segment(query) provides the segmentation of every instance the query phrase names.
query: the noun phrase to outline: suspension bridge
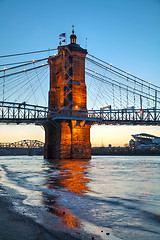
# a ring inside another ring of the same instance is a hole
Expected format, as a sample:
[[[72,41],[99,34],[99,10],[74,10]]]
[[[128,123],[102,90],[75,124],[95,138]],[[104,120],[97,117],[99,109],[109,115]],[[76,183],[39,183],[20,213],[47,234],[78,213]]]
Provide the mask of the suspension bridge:
[[[78,127],[85,128],[88,124],[88,130],[92,124],[145,125],[160,125],[160,87],[146,80],[142,79],[103,60],[88,53],[86,49],[81,48],[76,42],[76,36],[73,29],[69,45],[59,45],[57,54],[57,49],[52,49],[8,55],[0,56],[0,100],[0,124],[35,124],[44,126],[46,134],[46,149],[52,149],[45,151],[52,152],[46,154],[46,158],[53,158],[55,154],[60,159],[60,148],[52,147],[58,144],[67,146],[66,139],[64,140],[63,132],[62,128],[64,128],[64,135],[68,136],[67,127],[61,126],[66,123],[70,126],[71,136],[69,137],[71,144],[70,151],[70,155],[64,153],[63,157],[68,158],[78,158],[80,152],[84,152],[84,146],[87,145],[82,143],[86,134],[86,129],[82,135],[79,143],[82,147],[81,151],[77,150],[77,142],[73,139],[81,135],[81,131],[74,138],[71,133],[74,133],[74,127]],[[90,148],[90,136],[87,132],[89,139],[87,149]],[[19,59],[13,62],[13,58]],[[63,149],[62,153],[68,151]],[[90,153],[84,154],[88,157]],[[50,128],[59,129],[61,130],[54,130]],[[72,154],[78,151],[77,155]]]

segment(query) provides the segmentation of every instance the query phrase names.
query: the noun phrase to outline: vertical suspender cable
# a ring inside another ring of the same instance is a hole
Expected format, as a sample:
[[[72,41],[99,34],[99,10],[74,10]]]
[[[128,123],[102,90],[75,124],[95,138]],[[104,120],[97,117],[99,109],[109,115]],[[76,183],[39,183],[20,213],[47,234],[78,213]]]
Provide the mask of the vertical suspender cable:
[[[148,91],[148,95],[150,95],[150,82],[147,84],[149,84]],[[150,107],[150,103],[149,98],[147,98],[148,106],[149,109]]]
[[[128,107],[128,76],[127,78],[127,109]]]
[[[41,89],[43,96],[44,100],[47,106],[47,101],[42,87],[39,77],[36,67],[35,69],[36,75],[41,88]],[[34,63],[34,65],[35,65],[35,64]]]
[[[120,94],[120,106],[122,109],[122,97],[121,90],[121,86],[119,86]]]
[[[115,110],[115,101],[114,88],[113,79],[112,81],[112,88],[113,100],[113,107]]]
[[[3,101],[4,103],[5,91],[5,70],[4,68],[4,72],[3,83]]]
[[[135,95],[136,83],[135,78],[134,80],[134,86],[133,90],[134,100],[134,108],[136,108],[136,105],[135,107],[136,102]]]
[[[142,104],[142,96],[140,94],[140,107],[141,111],[143,107]]]
[[[154,119],[156,122],[156,115],[157,103],[157,90],[155,90],[155,113],[154,116],[155,114]]]

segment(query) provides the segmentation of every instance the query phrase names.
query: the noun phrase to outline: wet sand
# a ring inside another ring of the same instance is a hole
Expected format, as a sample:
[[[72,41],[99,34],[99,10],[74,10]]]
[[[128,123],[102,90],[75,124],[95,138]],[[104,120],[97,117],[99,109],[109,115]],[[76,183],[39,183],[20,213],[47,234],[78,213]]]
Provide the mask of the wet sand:
[[[83,232],[76,234],[80,236],[73,236],[66,231],[67,232],[62,232],[55,229],[51,230],[53,231],[48,230],[41,225],[35,222],[31,219],[16,212],[12,210],[12,204],[7,197],[1,197],[0,195],[0,240],[75,240],[79,240],[100,239],[98,236],[98,238],[93,235],[94,234],[89,234],[83,231]]]
[[[28,218],[17,213],[9,209],[9,202],[4,199],[0,199],[0,240],[47,240],[68,239],[77,239],[64,233],[60,233],[58,234],[57,231],[55,234],[49,231],[42,226]],[[59,235],[58,237],[57,234]]]

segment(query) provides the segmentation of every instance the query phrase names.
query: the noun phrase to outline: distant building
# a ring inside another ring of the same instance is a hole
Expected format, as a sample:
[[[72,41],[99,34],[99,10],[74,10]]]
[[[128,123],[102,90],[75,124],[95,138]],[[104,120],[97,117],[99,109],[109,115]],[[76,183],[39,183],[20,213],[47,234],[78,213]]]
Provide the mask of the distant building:
[[[131,136],[134,138],[130,140],[129,143],[130,148],[135,149],[142,149],[146,148],[149,149],[156,148],[160,148],[160,137],[155,136],[150,134],[144,133],[140,133],[142,134],[137,134]]]

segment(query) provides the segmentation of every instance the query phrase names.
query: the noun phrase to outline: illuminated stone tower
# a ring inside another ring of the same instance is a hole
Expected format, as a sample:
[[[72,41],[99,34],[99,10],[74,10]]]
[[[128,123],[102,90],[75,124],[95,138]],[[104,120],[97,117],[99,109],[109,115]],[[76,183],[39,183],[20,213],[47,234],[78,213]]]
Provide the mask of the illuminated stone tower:
[[[85,71],[85,59],[87,52],[87,50],[80,47],[76,42],[76,36],[73,28],[72,34],[70,37],[70,44],[61,46],[61,43],[58,49],[58,54],[49,58],[48,62],[50,67],[50,79],[49,102],[49,107],[53,108],[57,108],[59,111],[58,115],[54,117],[54,120],[49,123],[45,125],[45,158],[70,159],[87,158],[91,158],[90,130],[91,122],[87,119],[86,96]]]

